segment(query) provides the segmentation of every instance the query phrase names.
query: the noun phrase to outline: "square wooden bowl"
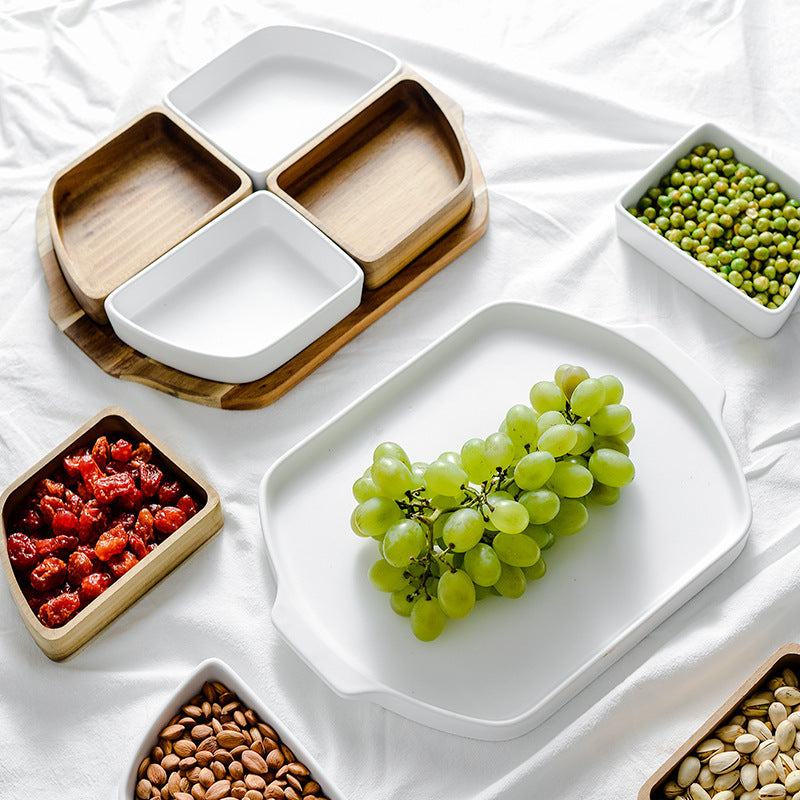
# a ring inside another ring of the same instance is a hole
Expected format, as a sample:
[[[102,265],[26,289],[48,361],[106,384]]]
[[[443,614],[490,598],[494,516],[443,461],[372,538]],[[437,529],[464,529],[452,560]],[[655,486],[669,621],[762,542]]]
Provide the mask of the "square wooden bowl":
[[[341,247],[364,269],[366,288],[378,288],[451,229],[469,213],[473,199],[471,166],[468,147],[459,121],[436,101],[424,84],[407,72],[403,72],[278,166],[267,177],[267,188],[295,208]]]
[[[218,531],[222,528],[223,520],[218,494],[209,484],[161,443],[121,407],[108,407],[96,415],[9,486],[0,498],[0,558],[13,598],[26,625],[37,644],[48,657],[54,660],[61,660],[74,653]],[[53,474],[60,465],[64,456],[79,447],[91,446],[98,437],[104,435],[110,438],[122,436],[130,441],[148,441],[166,472],[189,487],[198,502],[198,512],[65,624],[57,628],[49,628],[43,625],[27,603],[9,559],[7,544],[11,523],[38,481]]]
[[[103,325],[108,322],[103,305],[106,295],[253,190],[248,175],[203,138],[175,114],[162,106],[146,110],[54,176],[47,192],[47,213],[54,249],[66,281],[81,306],[93,320]]]
[[[714,732],[724,724],[731,717],[738,713],[737,709],[746,698],[763,688],[770,678],[780,674],[784,668],[790,668],[800,677],[800,644],[789,643],[774,652],[673,754],[656,771],[641,788],[637,796],[637,800],[663,800],[663,785],[675,775],[678,767],[686,756],[692,755],[699,744],[705,740],[713,737]]]

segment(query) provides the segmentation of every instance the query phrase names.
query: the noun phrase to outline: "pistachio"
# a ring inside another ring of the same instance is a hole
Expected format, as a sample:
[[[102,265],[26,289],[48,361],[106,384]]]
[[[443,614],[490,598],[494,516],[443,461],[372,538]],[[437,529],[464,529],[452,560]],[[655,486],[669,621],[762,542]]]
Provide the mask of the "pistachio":
[[[762,741],[772,738],[772,732],[763,721],[756,719],[752,719],[748,721],[747,730],[750,733],[758,737]]]
[[[753,791],[758,785],[758,767],[753,764],[744,764],[740,771],[740,782],[746,791]]]
[[[777,742],[772,738],[761,743],[751,757],[752,762],[758,766],[765,761],[773,758],[778,755],[779,749]]]
[[[715,777],[706,764],[701,769],[696,781],[705,789],[710,789],[714,784]]]
[[[769,706],[776,699],[772,692],[759,692],[747,698],[742,704],[741,708],[746,717],[753,717],[762,716],[767,713]]]
[[[771,703],[768,709],[768,716],[773,727],[775,730],[779,724],[788,717],[787,707],[781,702],[776,701]]]
[[[789,668],[785,668],[782,673],[782,676],[785,684],[788,686],[798,687],[798,679],[796,674],[793,670]]]
[[[716,792],[731,790],[738,786],[740,782],[740,770],[735,769],[717,776],[715,779],[713,787]]]
[[[754,752],[759,745],[761,740],[755,734],[745,733],[738,737],[734,743],[734,746],[737,751],[743,754],[748,754]]]
[[[786,788],[782,784],[776,783],[773,783],[762,786],[758,793],[758,797],[762,800],[777,800],[786,797]]]
[[[687,796],[691,800],[711,800],[711,797],[705,789],[697,783],[692,783],[688,789]]]
[[[777,769],[771,760],[767,760],[758,765],[758,778],[759,782],[762,786],[776,782],[778,778],[778,774]]]
[[[800,705],[800,690],[795,686],[786,686],[777,689],[774,693],[775,700],[787,706],[793,707],[799,705]]]
[[[686,756],[679,766],[676,780],[678,785],[682,788],[687,788],[695,781],[699,774],[701,767],[700,760],[694,756]]]
[[[718,739],[713,738],[702,741],[697,747],[695,751],[696,755],[703,764],[708,762],[711,757],[724,750],[724,743]]]
[[[735,800],[735,795],[733,791],[729,790],[725,790],[718,792],[714,795],[714,800]]]
[[[797,769],[792,758],[786,753],[781,753],[773,760],[783,781],[786,775]]]
[[[744,728],[739,724],[729,723],[717,729],[714,734],[715,737],[725,743],[733,743],[737,737],[746,732]]]
[[[794,724],[786,718],[777,725],[774,738],[781,751],[785,752],[792,748],[794,745],[797,734],[797,730]]]
[[[740,795],[739,800],[758,800],[758,790],[750,790]]]
[[[800,792],[800,770],[795,770],[788,773],[784,781],[787,792],[794,794],[795,793]]]

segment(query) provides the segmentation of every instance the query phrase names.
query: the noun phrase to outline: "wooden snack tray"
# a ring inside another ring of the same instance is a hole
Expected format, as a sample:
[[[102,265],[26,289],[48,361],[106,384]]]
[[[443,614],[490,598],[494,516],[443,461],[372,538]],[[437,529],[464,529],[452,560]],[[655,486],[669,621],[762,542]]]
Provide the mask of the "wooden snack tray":
[[[376,289],[365,289],[359,307],[293,358],[265,377],[248,383],[236,384],[217,382],[195,377],[164,365],[142,354],[120,340],[109,325],[98,324],[89,316],[76,299],[66,282],[55,253],[50,230],[45,197],[39,203],[35,224],[39,254],[50,292],[49,315],[58,328],[103,370],[113,377],[142,383],[179,398],[211,407],[241,410],[262,408],[272,403],[296,385],[343,346],[475,243],[485,232],[488,222],[488,190],[479,164],[472,150],[468,148],[472,177],[472,205],[467,215],[445,234],[384,284]],[[436,99],[463,128],[463,113],[458,105],[437,91]]]

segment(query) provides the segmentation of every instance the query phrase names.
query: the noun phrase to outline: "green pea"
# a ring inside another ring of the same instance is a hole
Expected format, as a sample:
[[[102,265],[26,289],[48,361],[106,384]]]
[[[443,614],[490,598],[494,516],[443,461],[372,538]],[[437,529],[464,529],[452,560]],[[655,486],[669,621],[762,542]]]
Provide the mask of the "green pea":
[[[738,287],[742,285],[743,281],[742,275],[738,271],[732,270],[728,275],[728,280],[733,286]]]

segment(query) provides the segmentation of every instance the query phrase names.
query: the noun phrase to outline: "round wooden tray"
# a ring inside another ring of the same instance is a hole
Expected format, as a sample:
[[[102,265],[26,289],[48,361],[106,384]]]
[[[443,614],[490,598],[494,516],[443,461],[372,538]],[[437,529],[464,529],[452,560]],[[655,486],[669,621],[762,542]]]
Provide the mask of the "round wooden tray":
[[[78,303],[67,285],[54,252],[47,216],[45,198],[40,201],[36,217],[36,232],[40,258],[50,292],[50,317],[60,330],[110,376],[145,384],[176,397],[212,407],[243,410],[260,408],[269,405],[302,380],[334,353],[476,242],[485,232],[488,221],[488,193],[484,178],[474,153],[470,152],[473,175],[473,203],[469,215],[380,288],[364,291],[358,308],[292,359],[262,379],[244,384],[221,383],[198,378],[166,366],[140,353],[121,341],[110,326],[95,323]]]

